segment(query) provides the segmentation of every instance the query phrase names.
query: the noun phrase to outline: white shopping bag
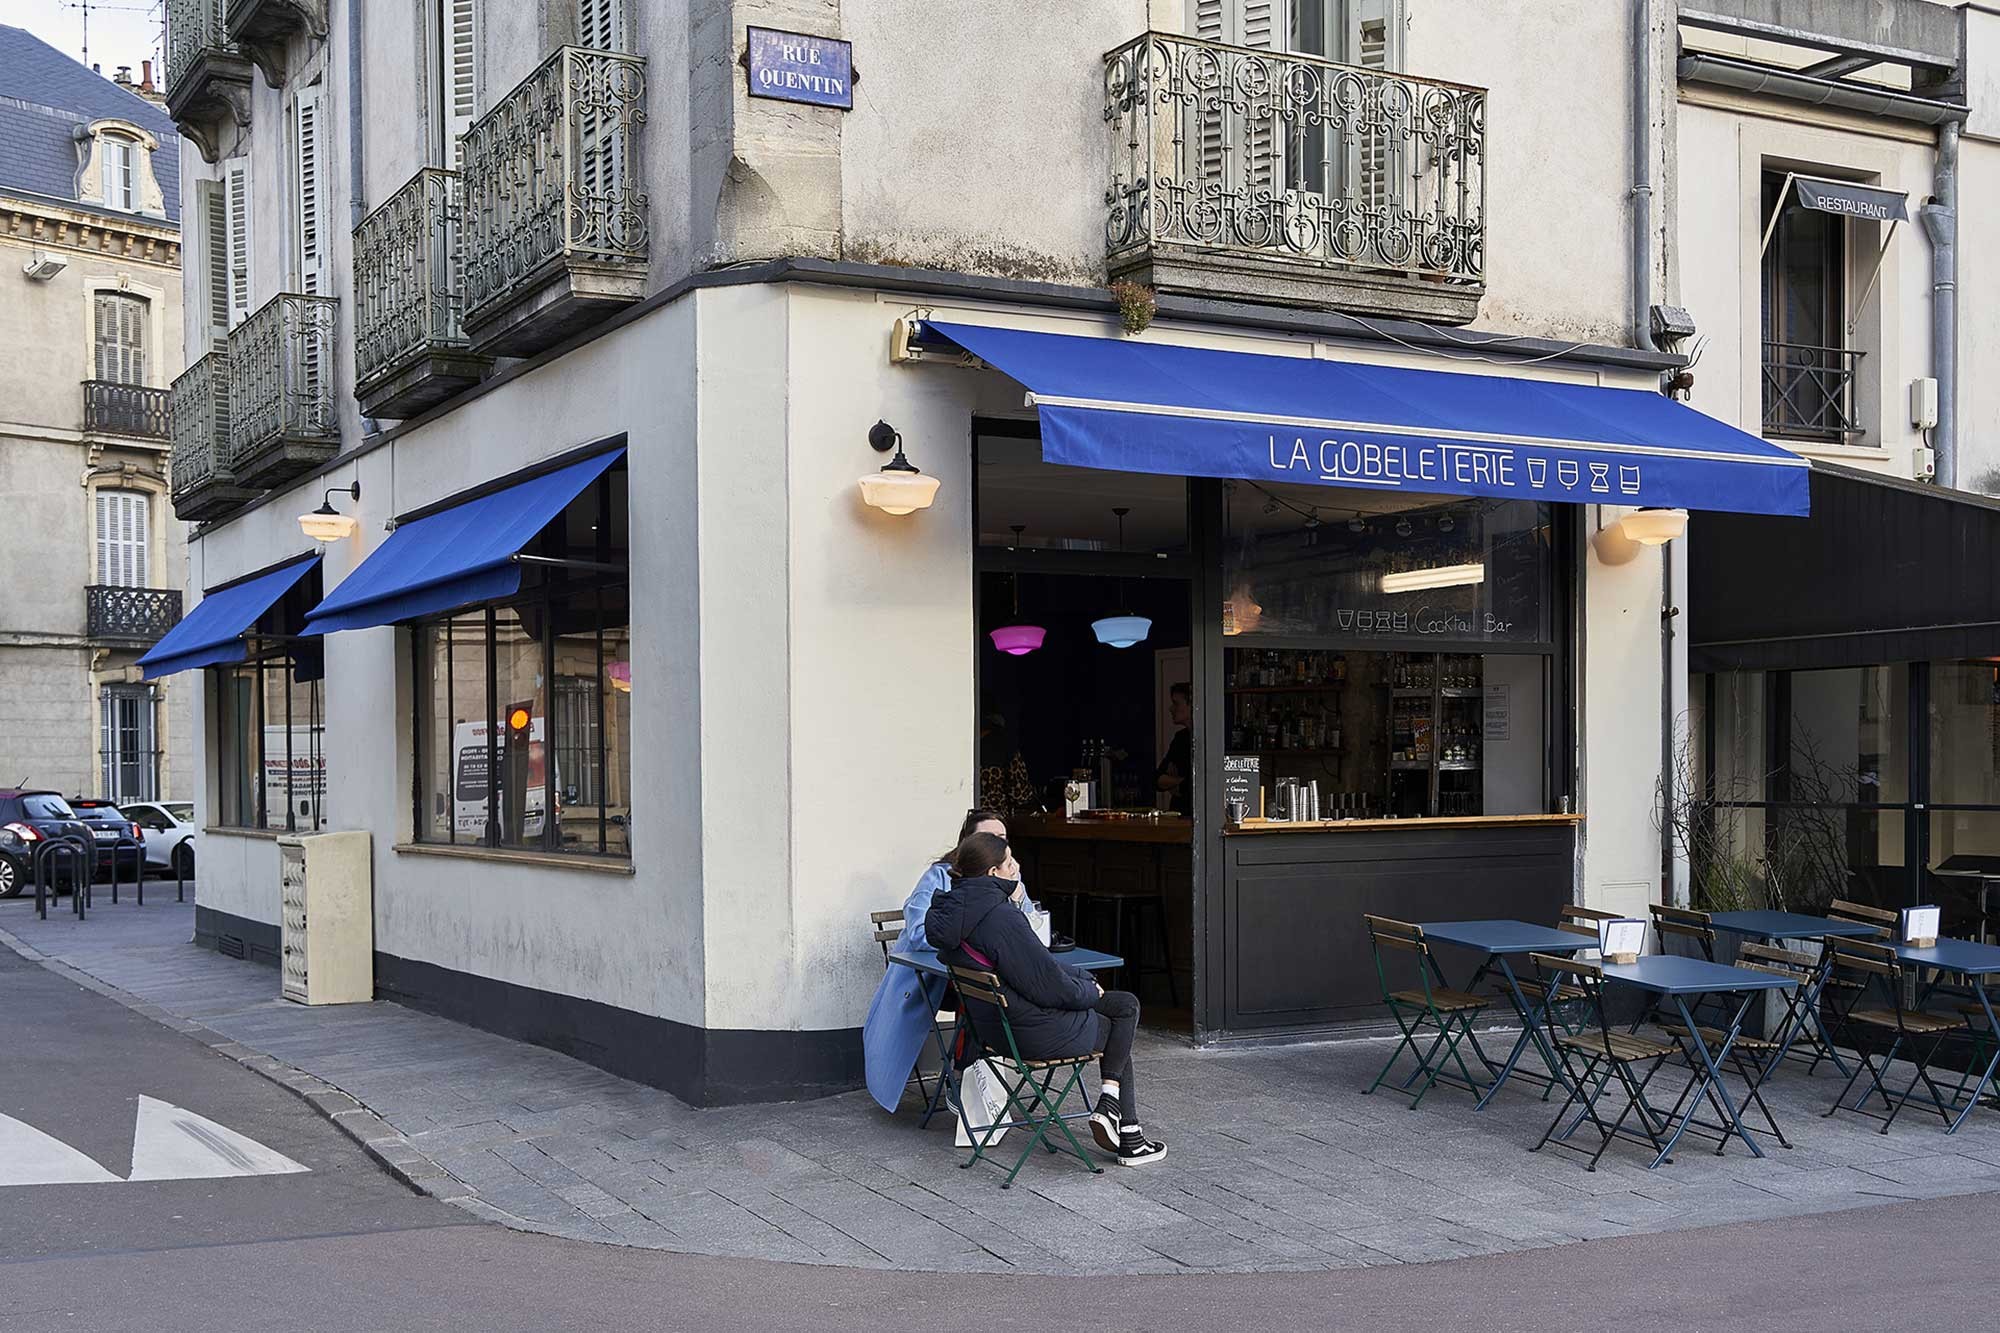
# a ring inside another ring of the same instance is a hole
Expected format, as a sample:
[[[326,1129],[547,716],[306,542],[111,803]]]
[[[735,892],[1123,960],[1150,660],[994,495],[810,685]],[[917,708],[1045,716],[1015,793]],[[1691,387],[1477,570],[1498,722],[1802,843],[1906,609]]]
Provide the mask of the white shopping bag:
[[[960,1077],[960,1116],[957,1124],[955,1140],[958,1147],[972,1147],[974,1143],[971,1131],[982,1131],[997,1120],[1004,1119],[1008,1101],[1008,1088],[996,1066],[989,1060],[980,1060],[965,1068]],[[995,1133],[988,1147],[997,1146],[1008,1132],[1002,1129]]]

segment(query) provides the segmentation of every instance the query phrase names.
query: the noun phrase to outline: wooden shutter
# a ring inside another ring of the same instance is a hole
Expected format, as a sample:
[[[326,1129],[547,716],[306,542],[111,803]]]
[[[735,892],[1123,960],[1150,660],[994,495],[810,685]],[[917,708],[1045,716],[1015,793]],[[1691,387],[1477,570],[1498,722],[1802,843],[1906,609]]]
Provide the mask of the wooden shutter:
[[[247,161],[233,161],[227,172],[227,229],[229,326],[233,327],[248,315],[250,306],[250,197]]]
[[[96,494],[97,576],[100,584],[125,587],[148,587],[149,567],[149,497],[141,492],[105,490]]]
[[[203,286],[201,297],[208,322],[208,338],[211,343],[225,336],[230,323],[230,283],[228,205],[226,182],[206,181],[198,183],[198,198],[203,263],[200,273]]]
[[[590,49],[621,51],[625,50],[624,9],[622,0],[578,0],[577,44]]]
[[[314,85],[300,90],[294,103],[293,126],[295,232],[298,291],[311,295],[322,294],[327,284],[323,221],[322,217],[323,189],[321,142],[321,87]]]
[[[143,384],[145,380],[144,332],[148,307],[144,299],[121,293],[101,291],[95,295],[93,305],[95,378],[120,384]]]
[[[439,0],[439,54],[438,85],[444,137],[443,163],[454,171],[461,166],[460,138],[474,120],[476,100],[477,0]]]

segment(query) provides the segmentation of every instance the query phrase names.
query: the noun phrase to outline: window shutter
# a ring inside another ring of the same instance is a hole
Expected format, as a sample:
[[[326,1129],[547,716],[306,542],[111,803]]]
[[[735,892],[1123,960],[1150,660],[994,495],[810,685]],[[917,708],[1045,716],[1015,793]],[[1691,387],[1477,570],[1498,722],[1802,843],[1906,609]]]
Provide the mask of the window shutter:
[[[117,316],[114,293],[98,292],[93,299],[94,323],[95,378],[102,381],[113,381],[117,380]]]
[[[1212,41],[1226,40],[1225,7],[1226,0],[1192,0],[1190,25],[1193,35],[1199,38]]]
[[[227,176],[227,225],[229,326],[233,327],[249,314],[250,288],[250,258],[248,164],[240,161],[230,165]]]
[[[295,161],[296,247],[298,290],[309,295],[321,294],[326,285],[324,243],[321,213],[322,189],[320,142],[320,88],[316,85],[299,91],[294,105],[293,146]]]
[[[97,578],[101,584],[123,587],[146,587],[149,579],[149,496],[139,492],[104,490],[96,494]]]
[[[93,299],[95,379],[118,383],[143,385],[145,376],[144,331],[148,307],[144,299],[117,292],[99,291]]]
[[[578,0],[578,45],[591,49],[619,51],[624,50],[624,17],[622,0]]]
[[[129,297],[119,302],[121,320],[120,337],[124,353],[123,376],[122,382],[135,385],[146,384],[144,333],[147,306],[143,300]]]
[[[211,343],[225,336],[230,323],[230,236],[226,182],[203,182],[201,194],[202,246],[206,262],[203,271],[206,290],[204,294],[209,324],[209,336]]]
[[[460,139],[474,119],[476,99],[477,1],[473,0],[441,0],[439,86],[441,94],[445,140],[443,157],[446,165],[455,170],[461,165]]]

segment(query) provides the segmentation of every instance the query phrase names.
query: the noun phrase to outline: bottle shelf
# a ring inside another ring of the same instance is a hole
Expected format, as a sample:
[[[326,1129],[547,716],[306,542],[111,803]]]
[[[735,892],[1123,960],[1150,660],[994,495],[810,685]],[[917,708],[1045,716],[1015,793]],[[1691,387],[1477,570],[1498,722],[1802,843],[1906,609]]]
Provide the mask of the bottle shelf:
[[[1226,692],[1233,695],[1306,694],[1339,693],[1346,688],[1343,682],[1299,685],[1233,685],[1226,687]]]

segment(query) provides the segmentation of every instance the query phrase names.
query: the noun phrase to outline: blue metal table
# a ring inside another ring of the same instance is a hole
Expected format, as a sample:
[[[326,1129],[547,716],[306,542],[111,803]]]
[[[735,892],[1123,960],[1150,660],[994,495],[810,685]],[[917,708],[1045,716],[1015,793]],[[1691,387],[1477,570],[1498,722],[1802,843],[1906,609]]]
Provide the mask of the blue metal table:
[[[930,1025],[940,1060],[940,1075],[937,1088],[927,1104],[920,1124],[925,1125],[945,1101],[947,1088],[956,1084],[956,1073],[951,1054],[955,1040],[948,1040],[935,1021]],[[908,967],[923,975],[949,981],[949,969],[932,949],[899,949],[889,951],[888,959],[891,964]],[[1124,960],[1118,955],[1078,947],[1054,956],[1058,961],[1092,972],[1123,967]],[[961,1019],[954,1022],[953,1034],[955,1038]]]
[[[1758,993],[1797,986],[1796,979],[1714,963],[1701,959],[1670,955],[1645,955],[1630,964],[1605,964],[1602,971],[1607,982],[1630,986],[1670,1001],[1682,1024],[1690,1050],[1700,1058],[1695,1077],[1667,1119],[1675,1121],[1672,1133],[1650,1166],[1656,1167],[1666,1160],[1691,1124],[1704,1096],[1724,1114],[1723,1143],[1731,1136],[1740,1137],[1756,1158],[1765,1156],[1744,1125],[1739,1111],[1722,1080],[1717,1062],[1728,1057],[1752,998]],[[1710,1051],[1687,1004],[1689,996],[1727,995],[1742,994],[1719,1049]]]
[[[1746,910],[1711,914],[1710,925],[1716,931],[1766,940],[1775,945],[1783,942],[1837,938],[1875,939],[1880,928],[1865,923],[1775,910]],[[1850,1073],[1829,1035],[1819,1014],[1819,1000],[1831,974],[1831,953],[1823,949],[1817,965],[1792,1008],[1792,1013],[1779,1037],[1779,1048],[1772,1065],[1788,1056],[1802,1032],[1815,1050],[1815,1060],[1821,1056],[1830,1060],[1843,1076]]]
[[[1566,1083],[1559,1060],[1549,1046],[1540,1025],[1551,993],[1547,988],[1540,1004],[1530,1004],[1509,961],[1509,956],[1542,953],[1566,955],[1596,947],[1597,941],[1589,936],[1510,919],[1479,919],[1473,920],[1417,923],[1428,941],[1446,943],[1480,952],[1485,957],[1465,989],[1470,993],[1489,972],[1497,970],[1505,982],[1508,995],[1524,1025],[1505,1062],[1495,1066],[1472,1033],[1473,1049],[1495,1078],[1479,1096],[1474,1109],[1484,1109],[1510,1077],[1531,1041],[1550,1073],[1549,1081]]]
[[[1992,1083],[1996,1068],[2000,1063],[2000,1028],[1988,990],[1989,981],[2000,974],[2000,945],[1950,938],[1940,938],[1929,948],[1894,942],[1890,945],[1905,964],[1963,976],[1983,1011],[1988,1027],[1988,1039],[1994,1041],[1994,1048],[1971,1094],[1947,1127],[1946,1134],[1955,1133]],[[1940,979],[1935,977],[1924,993],[1926,998],[1940,986]]]

